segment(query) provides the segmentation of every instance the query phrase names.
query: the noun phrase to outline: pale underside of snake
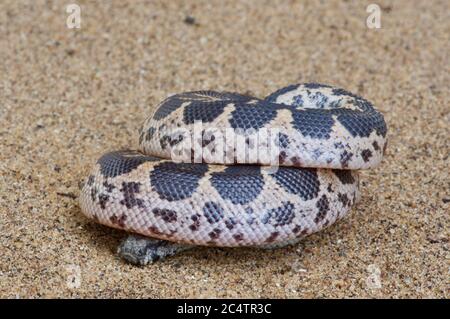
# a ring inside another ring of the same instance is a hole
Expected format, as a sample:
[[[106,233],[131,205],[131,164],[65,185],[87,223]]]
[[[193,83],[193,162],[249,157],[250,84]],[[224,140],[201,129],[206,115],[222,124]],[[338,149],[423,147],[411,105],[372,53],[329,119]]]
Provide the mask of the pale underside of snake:
[[[346,215],[359,196],[359,179],[357,170],[373,168],[380,164],[386,145],[387,128],[383,116],[366,100],[345,90],[317,83],[294,84],[277,91],[264,99],[228,92],[200,91],[183,93],[171,96],[158,105],[144,122],[139,134],[139,150],[124,150],[107,153],[96,162],[81,191],[80,208],[85,215],[99,223],[133,233],[119,246],[119,254],[129,261],[138,264],[146,264],[198,245],[207,246],[236,247],[249,246],[265,248],[280,247],[298,242],[302,238],[331,225]],[[235,134],[232,139],[227,139],[229,130]],[[258,156],[248,156],[253,151]]]

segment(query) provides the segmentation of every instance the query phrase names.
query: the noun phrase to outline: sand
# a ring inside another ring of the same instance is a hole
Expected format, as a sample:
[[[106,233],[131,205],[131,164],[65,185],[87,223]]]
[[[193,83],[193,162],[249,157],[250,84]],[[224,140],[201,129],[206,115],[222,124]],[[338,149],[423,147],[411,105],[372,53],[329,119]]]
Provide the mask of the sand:
[[[67,29],[66,1],[23,1],[7,0],[0,3],[0,298],[83,297],[269,297],[292,298],[356,297],[371,298],[448,297],[449,289],[449,96],[449,1],[377,1],[381,7],[381,29],[366,28],[366,2],[339,1],[75,1],[81,6],[81,29]],[[126,233],[95,224],[81,215],[77,200],[79,184],[86,175],[91,164],[106,150],[137,146],[137,130],[146,115],[162,99],[170,94],[190,90],[207,89],[236,91],[262,97],[288,84],[312,81],[326,83],[345,88],[369,99],[384,113],[389,129],[389,145],[382,167],[362,173],[362,199],[346,219],[292,247],[266,252],[249,249],[200,248],[143,268],[128,265],[117,257],[114,250]]]

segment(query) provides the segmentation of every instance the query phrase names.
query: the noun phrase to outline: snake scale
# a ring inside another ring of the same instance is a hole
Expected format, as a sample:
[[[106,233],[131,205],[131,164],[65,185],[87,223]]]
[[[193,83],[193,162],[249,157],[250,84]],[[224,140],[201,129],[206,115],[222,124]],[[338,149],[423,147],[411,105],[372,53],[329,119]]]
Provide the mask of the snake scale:
[[[123,150],[106,153],[96,162],[81,191],[80,208],[85,215],[99,223],[134,233],[119,246],[119,254],[132,263],[145,264],[198,245],[230,247],[251,246],[266,248],[279,247],[293,243],[332,224],[346,215],[359,196],[359,179],[357,170],[374,168],[380,164],[385,149],[387,128],[382,114],[376,110],[370,102],[346,90],[318,83],[306,83],[287,86],[262,99],[236,93],[208,91],[196,91],[172,95],[159,104],[144,122],[139,133],[139,150]]]

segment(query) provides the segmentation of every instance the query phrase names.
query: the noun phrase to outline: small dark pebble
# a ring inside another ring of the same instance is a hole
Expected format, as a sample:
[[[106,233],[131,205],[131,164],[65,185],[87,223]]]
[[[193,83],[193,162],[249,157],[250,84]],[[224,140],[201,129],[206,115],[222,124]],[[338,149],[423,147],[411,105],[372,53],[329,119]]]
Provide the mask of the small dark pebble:
[[[448,238],[444,237],[440,238],[442,237],[434,236],[428,236],[427,239],[429,242],[433,244],[438,243],[445,243],[449,241]]]
[[[443,203],[449,203],[450,202],[450,198],[444,198],[442,199]]]
[[[54,171],[58,172],[58,174],[61,170],[61,167],[59,165],[55,165],[54,167]]]
[[[71,193],[65,193],[57,192],[56,194],[60,196],[67,197],[72,199],[76,199],[78,197],[75,194]]]
[[[392,6],[385,6],[383,7],[383,6],[381,7],[382,11],[386,11],[384,12],[389,13],[392,11]]]
[[[196,19],[194,17],[190,16],[186,16],[184,20],[184,24],[185,23],[189,25],[195,25],[196,23]]]

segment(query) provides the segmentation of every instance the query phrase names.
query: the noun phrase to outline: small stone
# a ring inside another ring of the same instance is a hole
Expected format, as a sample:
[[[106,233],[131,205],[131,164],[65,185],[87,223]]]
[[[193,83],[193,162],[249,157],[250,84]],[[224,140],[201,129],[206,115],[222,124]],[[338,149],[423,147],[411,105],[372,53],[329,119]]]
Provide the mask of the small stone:
[[[76,51],[73,49],[68,49],[67,48],[66,53],[68,56],[73,56],[74,55]]]
[[[190,16],[186,16],[184,20],[184,24],[185,23],[189,25],[196,25],[197,23],[196,24],[196,19],[194,17]]]

